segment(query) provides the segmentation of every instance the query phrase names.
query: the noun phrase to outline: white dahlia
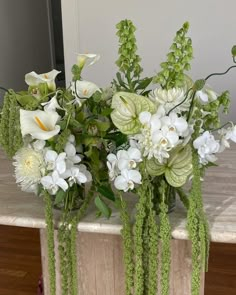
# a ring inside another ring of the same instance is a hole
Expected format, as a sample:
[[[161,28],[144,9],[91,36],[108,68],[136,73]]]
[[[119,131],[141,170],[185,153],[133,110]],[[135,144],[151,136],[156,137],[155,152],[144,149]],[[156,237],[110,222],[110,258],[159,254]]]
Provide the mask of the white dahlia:
[[[186,92],[183,88],[174,88],[167,90],[160,88],[153,90],[149,96],[150,99],[155,102],[159,105],[162,105],[165,109],[166,112],[168,112],[172,109],[179,104],[184,101]],[[189,110],[190,104],[189,96],[185,102],[178,106],[175,110],[176,113],[180,113],[180,112]]]
[[[30,148],[26,147],[24,147],[19,150],[16,154],[13,159],[16,160],[12,163],[15,167],[15,172],[16,182],[20,184],[21,188],[23,191],[32,192],[37,192],[37,188],[40,181],[45,172],[45,164],[42,152],[36,151]]]

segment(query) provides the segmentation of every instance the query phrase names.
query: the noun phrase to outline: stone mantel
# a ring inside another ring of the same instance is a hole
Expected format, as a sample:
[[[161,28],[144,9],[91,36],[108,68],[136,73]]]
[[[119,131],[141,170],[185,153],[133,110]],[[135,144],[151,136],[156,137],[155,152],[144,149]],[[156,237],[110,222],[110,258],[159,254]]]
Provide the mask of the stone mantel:
[[[210,226],[211,240],[217,242],[236,243],[236,145],[232,144],[231,148],[219,155],[218,167],[213,167],[208,169],[203,185],[204,204]],[[0,152],[0,224],[15,226],[38,228],[44,229],[46,225],[44,215],[43,200],[35,195],[23,192],[16,186],[14,176],[14,168],[10,159],[9,161],[1,150]],[[114,212],[109,220],[103,218],[95,219],[95,209],[92,205],[88,212],[78,226],[78,231],[108,234],[120,234],[121,225],[118,213]],[[185,210],[178,201],[177,206],[174,212],[170,214],[172,226],[172,235],[174,239],[187,239],[187,233],[185,228],[186,216]],[[60,213],[55,211],[55,219],[58,220]],[[130,207],[132,207],[132,197],[129,197]]]

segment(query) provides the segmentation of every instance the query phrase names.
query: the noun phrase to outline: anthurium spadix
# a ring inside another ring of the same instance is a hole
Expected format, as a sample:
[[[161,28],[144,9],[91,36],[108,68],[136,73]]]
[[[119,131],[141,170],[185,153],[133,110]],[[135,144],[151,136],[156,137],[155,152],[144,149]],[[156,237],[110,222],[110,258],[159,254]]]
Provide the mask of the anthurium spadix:
[[[54,69],[53,70],[47,73],[39,74],[33,71],[25,75],[25,81],[27,85],[32,86],[32,87],[37,86],[41,83],[47,83],[49,90],[54,91],[56,90],[56,86],[55,81],[56,76],[61,72]]]
[[[20,109],[20,123],[22,136],[24,136],[28,134],[30,134],[33,138],[43,140],[47,140],[58,134],[60,131],[60,126],[56,125],[60,117],[56,112],[47,112],[39,110],[33,111],[29,111]]]
[[[112,120],[115,125],[122,133],[127,134],[135,134],[139,132],[141,127],[141,124],[139,120],[139,113],[146,111],[153,113],[156,111],[156,107],[154,103],[148,98],[143,96],[132,93],[123,92],[119,92],[114,95],[112,99],[112,103],[111,107],[114,109],[111,115]]]

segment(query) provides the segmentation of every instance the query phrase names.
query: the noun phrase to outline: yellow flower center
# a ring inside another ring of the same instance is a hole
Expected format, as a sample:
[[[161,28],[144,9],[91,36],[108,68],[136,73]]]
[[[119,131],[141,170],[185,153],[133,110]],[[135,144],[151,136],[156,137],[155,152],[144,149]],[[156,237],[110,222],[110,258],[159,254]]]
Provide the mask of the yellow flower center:
[[[35,116],[35,120],[38,125],[40,128],[41,129],[44,131],[50,131],[48,129],[37,116]]]
[[[44,78],[47,79],[48,79],[48,75],[46,74],[44,74]]]
[[[85,89],[83,91],[83,95],[87,95],[88,91],[89,90]]]

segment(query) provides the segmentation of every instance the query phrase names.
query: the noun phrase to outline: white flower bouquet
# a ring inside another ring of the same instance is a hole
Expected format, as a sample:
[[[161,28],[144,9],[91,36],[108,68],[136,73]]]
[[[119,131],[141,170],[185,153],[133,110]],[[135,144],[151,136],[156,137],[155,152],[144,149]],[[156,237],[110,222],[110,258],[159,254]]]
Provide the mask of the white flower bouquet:
[[[72,67],[73,79],[67,89],[56,87],[55,78],[59,72],[55,70],[41,75],[34,72],[25,75],[28,91],[16,92],[12,90],[6,90],[0,121],[0,144],[8,155],[14,159],[16,181],[24,192],[33,192],[44,199],[49,251],[50,291],[52,295],[56,292],[55,272],[53,206],[61,210],[61,222],[58,229],[62,294],[78,294],[75,246],[77,225],[93,199],[98,211],[98,216],[103,215],[109,218],[111,214],[111,203],[119,210],[123,226],[122,231],[126,280],[126,295],[157,294],[157,264],[161,263],[161,294],[165,295],[169,294],[170,250],[171,230],[168,215],[174,207],[177,195],[187,209],[187,227],[192,245],[193,260],[192,295],[199,294],[201,270],[207,269],[209,245],[208,223],[204,213],[201,192],[201,182],[206,168],[213,165],[217,159],[216,154],[222,152],[230,146],[230,141],[236,142],[236,127],[231,121],[221,126],[219,115],[221,111],[227,113],[230,100],[227,90],[218,96],[207,83],[211,76],[224,74],[236,65],[231,66],[226,72],[213,74],[194,82],[186,73],[189,69],[193,51],[191,39],[187,36],[188,22],[177,32],[165,62],[161,63],[161,70],[156,76],[141,78],[142,69],[137,51],[134,26],[130,20],[124,20],[117,25],[119,41],[119,58],[116,63],[119,70],[110,87],[103,89],[91,82],[83,80],[81,74],[84,67],[93,65],[100,57],[95,54],[78,54],[77,63]],[[138,195],[134,225],[132,224],[124,195],[128,191]],[[232,47],[233,62],[235,63],[236,48]],[[186,183],[192,184],[190,191],[184,189]],[[157,252],[161,246],[161,257]]]

